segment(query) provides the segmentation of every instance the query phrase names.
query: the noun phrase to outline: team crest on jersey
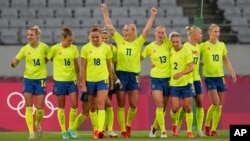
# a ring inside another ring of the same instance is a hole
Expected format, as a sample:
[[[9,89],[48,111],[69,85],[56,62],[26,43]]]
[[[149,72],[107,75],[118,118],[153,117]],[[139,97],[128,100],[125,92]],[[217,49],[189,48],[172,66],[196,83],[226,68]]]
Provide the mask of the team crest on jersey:
[[[127,43],[124,41],[121,43],[124,45]]]
[[[89,54],[92,54],[92,50],[91,51],[90,49]]]
[[[210,50],[212,48],[208,47],[207,46],[207,50]]]
[[[156,53],[156,50],[154,48],[153,53]]]
[[[28,52],[28,55],[31,55],[31,52]]]
[[[62,55],[62,52],[57,53],[60,55]]]

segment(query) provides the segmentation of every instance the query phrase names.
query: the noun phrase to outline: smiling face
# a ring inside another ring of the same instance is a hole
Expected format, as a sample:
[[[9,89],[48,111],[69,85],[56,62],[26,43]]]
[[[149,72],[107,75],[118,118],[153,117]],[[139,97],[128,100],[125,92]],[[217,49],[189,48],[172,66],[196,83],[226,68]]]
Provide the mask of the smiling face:
[[[109,43],[110,37],[110,35],[106,32],[102,32],[101,34],[101,38],[102,42]]]
[[[35,30],[29,29],[27,33],[27,39],[30,44],[34,44],[34,43],[38,42],[39,38],[39,36],[36,32]]]
[[[176,51],[180,50],[182,47],[182,40],[180,34],[176,32],[172,32],[170,35],[170,40],[172,45],[175,50]]]
[[[133,41],[135,37],[135,31],[134,27],[130,24],[126,24],[123,29],[123,35],[125,40],[128,41]]]
[[[101,33],[98,31],[92,31],[90,34],[90,39],[93,45],[95,46],[99,46],[101,43],[102,42],[101,37]]]

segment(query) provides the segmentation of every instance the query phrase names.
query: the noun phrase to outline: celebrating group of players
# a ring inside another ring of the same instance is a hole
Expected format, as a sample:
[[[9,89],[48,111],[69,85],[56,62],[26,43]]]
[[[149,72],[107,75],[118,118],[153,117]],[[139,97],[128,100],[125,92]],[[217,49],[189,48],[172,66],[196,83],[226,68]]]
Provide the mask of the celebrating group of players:
[[[167,36],[166,29],[163,25],[159,25],[154,29],[155,39],[141,51],[157,14],[157,9],[153,7],[148,20],[141,34],[138,37],[135,24],[125,24],[122,35],[116,31],[108,14],[106,4],[101,4],[101,7],[105,24],[105,28],[101,28],[97,25],[92,26],[89,33],[89,42],[82,46],[80,55],[81,61],[79,66],[78,59],[79,55],[77,47],[73,43],[74,39],[74,35],[69,27],[63,27],[61,41],[50,48],[44,43],[39,40],[41,32],[38,26],[31,27],[27,33],[28,44],[24,45],[17,54],[11,61],[11,66],[16,67],[20,60],[25,59],[26,63],[23,82],[23,91],[26,103],[26,108],[25,117],[29,133],[29,139],[34,139],[32,97],[36,96],[36,121],[35,123],[37,135],[42,136],[41,122],[44,114],[43,108],[46,91],[46,82],[47,72],[46,65],[48,61],[52,61],[53,65],[53,93],[57,98],[58,108],[57,115],[59,124],[61,128],[63,139],[78,138],[77,131],[85,119],[89,116],[91,120],[94,138],[115,137],[119,136],[113,130],[114,115],[111,102],[112,94],[115,93],[117,98],[117,117],[119,124],[122,138],[129,138],[132,136],[131,132],[132,122],[137,112],[137,104],[139,96],[139,74],[141,70],[141,61],[147,57],[151,58],[150,84],[153,98],[156,105],[155,120],[150,130],[149,137],[156,137],[156,132],[159,126],[162,138],[168,137],[165,126],[165,115],[169,112],[165,110],[169,99],[171,99],[171,109],[170,114],[172,122],[172,135],[177,136],[181,126],[182,120],[185,116],[187,127],[187,138],[194,138],[192,128],[193,116],[196,116],[197,122],[197,136],[218,136],[217,132],[217,128],[221,115],[222,101],[226,90],[224,80],[223,64],[225,64],[231,75],[234,82],[236,82],[236,75],[232,66],[227,56],[227,50],[225,44],[219,41],[220,29],[218,25],[212,23],[208,29],[209,40],[201,43],[202,36],[202,32],[200,28],[195,26],[187,26],[186,29],[188,37],[188,41],[183,44],[181,36],[178,32],[172,32]],[[199,70],[201,65],[203,68],[203,76],[211,104],[206,114],[204,126],[205,132],[202,131],[204,115],[203,100],[203,95]],[[71,107],[69,115],[69,126],[66,130],[65,111],[65,98],[68,94],[71,103]],[[81,87],[81,95],[82,107],[80,115],[77,113],[78,101],[78,87]],[[196,115],[193,115],[192,108],[192,101],[194,97],[197,106]],[[128,96],[129,104],[128,114],[125,114],[126,95]],[[112,37],[116,44],[115,46],[109,43],[109,37]],[[108,132],[104,133],[107,127]],[[211,120],[212,124],[210,129]]]

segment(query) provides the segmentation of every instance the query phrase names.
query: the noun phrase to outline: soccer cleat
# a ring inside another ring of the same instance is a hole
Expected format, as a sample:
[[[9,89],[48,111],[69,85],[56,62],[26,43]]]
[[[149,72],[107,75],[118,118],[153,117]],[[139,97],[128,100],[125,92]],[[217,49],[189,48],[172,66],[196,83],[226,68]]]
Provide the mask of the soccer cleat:
[[[197,134],[198,137],[206,137],[206,136],[203,131],[199,131]]]
[[[210,136],[210,127],[209,126],[205,126],[205,134],[206,136]]]
[[[218,133],[215,131],[211,131],[210,137],[211,136],[216,136],[214,137],[218,136]]]
[[[194,138],[194,134],[193,136],[192,132],[187,132],[187,137],[190,138]]]
[[[128,138],[127,133],[128,132],[123,131],[125,132],[121,132],[121,137],[124,138]]]
[[[177,130],[177,126],[173,126],[172,129],[172,136],[177,136],[178,135]]]
[[[161,133],[161,138],[167,138],[167,134],[168,133],[165,132]]]
[[[69,129],[68,132],[71,137],[75,139],[78,138],[76,133],[73,129]]]
[[[131,136],[131,127],[130,126],[126,126],[127,137],[130,138]]]
[[[114,138],[118,137],[118,134],[113,131],[109,131],[108,134],[109,137]]]
[[[153,137],[151,138],[156,137],[156,133],[157,129],[152,126],[151,126],[150,130],[149,137]]]
[[[41,127],[39,126],[37,127],[36,128],[36,133],[38,137],[42,137],[43,132]]]
[[[98,139],[99,138],[99,134],[97,130],[96,129],[93,133],[93,137],[94,139]]]
[[[35,135],[34,134],[30,134],[29,138],[27,138],[31,140],[35,139]]]
[[[99,139],[104,138],[104,133],[105,132],[101,131],[98,133],[98,137]]]
[[[62,132],[62,138],[65,139],[70,139],[68,132],[64,132],[63,134]]]

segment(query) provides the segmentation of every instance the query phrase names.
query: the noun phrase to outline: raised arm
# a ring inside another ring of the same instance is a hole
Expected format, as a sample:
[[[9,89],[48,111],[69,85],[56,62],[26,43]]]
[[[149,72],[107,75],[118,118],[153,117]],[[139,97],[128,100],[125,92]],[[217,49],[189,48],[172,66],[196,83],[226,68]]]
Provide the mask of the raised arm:
[[[142,35],[144,39],[147,39],[148,34],[152,26],[156,15],[158,11],[154,6],[152,9],[151,7],[151,14],[143,30]]]
[[[104,2],[102,5],[101,3],[101,8],[103,15],[105,26],[109,29],[111,34],[113,35],[114,31],[115,33],[115,28],[114,28],[111,20],[108,14],[107,7],[107,6]]]

